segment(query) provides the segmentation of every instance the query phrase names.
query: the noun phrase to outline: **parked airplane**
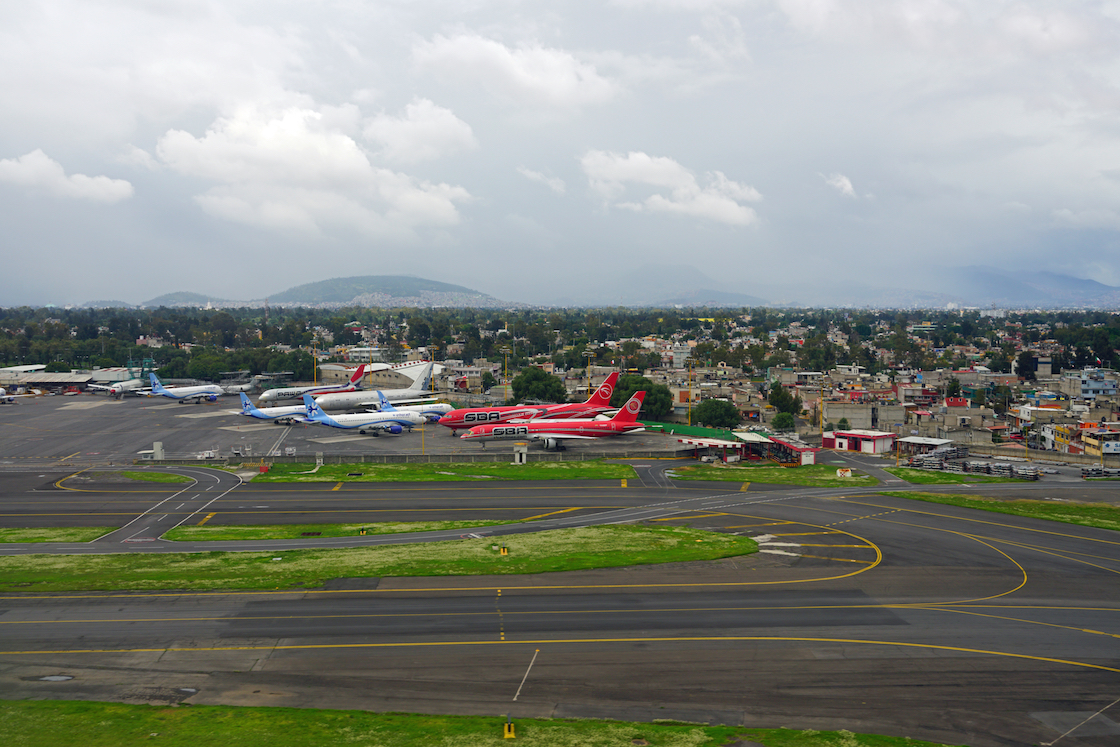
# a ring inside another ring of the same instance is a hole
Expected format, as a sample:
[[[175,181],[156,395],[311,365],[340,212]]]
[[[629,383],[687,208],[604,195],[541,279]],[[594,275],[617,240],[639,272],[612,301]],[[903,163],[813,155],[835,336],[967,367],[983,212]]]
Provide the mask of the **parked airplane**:
[[[564,450],[562,441],[570,439],[588,439],[618,436],[643,430],[644,426],[636,420],[646,393],[638,390],[612,418],[606,420],[592,419],[536,419],[517,423],[478,425],[469,429],[459,439],[483,441],[505,439],[534,440],[542,442],[545,449]]]
[[[375,391],[354,391],[341,393],[317,395],[314,400],[323,410],[340,410],[379,406],[380,402]],[[425,364],[415,382],[414,386],[406,389],[381,390],[386,399],[395,403],[419,402],[437,395],[430,388],[434,363]]]
[[[212,402],[217,401],[218,397],[224,394],[224,390],[218,385],[206,385],[164,388],[155,373],[149,373],[151,388],[151,392],[145,392],[145,396],[162,396],[177,400],[181,403],[194,401],[198,404],[205,400]]]
[[[306,406],[299,405],[258,408],[254,406],[248,396],[244,393],[240,393],[242,409],[239,414],[246,416],[264,420],[271,420],[279,424],[291,424],[307,421]]]
[[[619,372],[612,372],[604,382],[585,402],[549,405],[524,405],[481,408],[467,408],[452,410],[439,420],[440,424],[452,428],[452,436],[460,429],[470,428],[476,425],[490,423],[515,422],[533,419],[554,419],[587,418],[613,410],[609,402],[619,377]]]
[[[342,429],[356,429],[362,434],[369,432],[376,436],[382,431],[400,435],[404,427],[410,429],[425,422],[424,417],[417,413],[396,411],[386,412],[371,412],[328,416],[308,393],[303,396],[307,421]]]
[[[88,384],[86,388],[101,391],[106,391],[109,395],[119,399],[127,392],[135,392],[139,394],[140,390],[145,388],[143,380],[139,379],[133,379],[117,382],[111,385]]]
[[[15,400],[21,398],[37,396],[36,394],[8,394],[6,389],[0,387],[0,403],[5,404],[15,404]]]
[[[414,405],[405,405],[395,406],[391,404],[381,391],[377,391],[379,402],[378,412],[384,412],[405,411],[418,413],[429,423],[438,422],[442,417],[452,410],[452,405],[444,403],[433,403]]]
[[[361,379],[364,376],[367,364],[360,364],[346,385],[323,385],[269,389],[262,393],[258,399],[258,403],[287,399],[299,399],[305,394],[319,395],[337,392],[350,392],[356,390]]]

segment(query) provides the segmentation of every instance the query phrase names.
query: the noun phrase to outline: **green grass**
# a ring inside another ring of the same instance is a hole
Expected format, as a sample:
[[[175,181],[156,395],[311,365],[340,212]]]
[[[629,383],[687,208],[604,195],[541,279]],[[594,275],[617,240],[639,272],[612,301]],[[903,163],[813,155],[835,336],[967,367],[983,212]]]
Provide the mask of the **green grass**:
[[[516,741],[503,742],[503,717],[449,716],[287,708],[192,705],[173,707],[80,701],[0,701],[0,729],[9,747],[53,747],[61,742],[89,747],[128,747],[155,743],[171,747],[318,747],[322,745],[376,745],[382,747],[497,747],[506,743],[536,747],[614,747],[642,740],[655,747],[720,747],[740,737],[763,741],[770,747],[943,747],[930,742],[837,732],[744,729],[726,726],[586,720],[514,719]]]
[[[591,461],[587,462],[535,462],[523,465],[515,465],[502,462],[375,464],[324,465],[311,475],[314,464],[274,464],[268,472],[254,477],[253,482],[418,482],[441,481],[535,480],[594,479],[613,479],[634,478],[636,474],[631,466],[625,464]]]
[[[993,512],[1067,523],[1112,530],[1120,530],[1120,507],[1104,504],[1092,504],[1068,502],[1024,500],[1003,501],[992,498],[947,494],[907,492],[884,492],[880,495],[885,495],[976,509]]]
[[[190,483],[196,480],[187,476],[165,472],[147,471],[122,471],[115,473],[130,479],[140,481],[163,483]]]
[[[262,552],[215,552],[158,554],[58,555],[38,554],[0,557],[0,592],[45,592],[103,590],[192,590],[314,588],[338,577],[441,576],[528,574],[724,558],[757,552],[757,545],[748,538],[681,527],[648,527],[618,525],[564,529],[504,537],[330,550],[305,550]],[[510,548],[506,557],[491,549],[497,543]]]
[[[115,530],[118,527],[38,527],[34,528],[0,528],[0,543],[32,543],[55,542],[88,542]]]
[[[812,465],[790,468],[771,466],[762,467],[701,464],[673,469],[676,475],[674,479],[769,483],[819,487],[865,487],[877,485],[879,480],[853,469],[853,476],[849,478],[841,478],[836,475],[836,467],[827,465]]]
[[[913,484],[968,484],[991,483],[1022,482],[1019,478],[1006,477],[972,474],[961,474],[900,467],[884,469],[886,472],[901,478]]]
[[[164,539],[179,541],[222,541],[245,540],[296,539],[309,532],[319,532],[321,537],[344,537],[359,536],[361,529],[366,528],[369,534],[387,534],[452,530],[515,523],[504,521],[429,521],[425,522],[374,522],[363,524],[302,524],[278,525],[180,526],[163,535]]]

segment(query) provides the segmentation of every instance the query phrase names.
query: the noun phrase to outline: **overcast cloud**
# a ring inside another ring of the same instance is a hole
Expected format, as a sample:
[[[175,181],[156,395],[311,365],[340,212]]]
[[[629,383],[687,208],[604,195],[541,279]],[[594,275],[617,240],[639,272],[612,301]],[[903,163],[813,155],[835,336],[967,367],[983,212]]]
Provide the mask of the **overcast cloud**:
[[[139,302],[171,290],[191,290],[224,298],[256,299],[305,282],[339,276],[406,273],[469,286],[509,301],[620,303],[629,285],[703,287],[808,303],[839,286],[898,289],[923,280],[922,266],[949,268],[978,264],[1055,272],[1120,284],[1120,1],[975,0],[616,0],[608,4],[268,2],[242,1],[33,0],[0,5],[0,215],[4,228],[0,305],[112,299]]]

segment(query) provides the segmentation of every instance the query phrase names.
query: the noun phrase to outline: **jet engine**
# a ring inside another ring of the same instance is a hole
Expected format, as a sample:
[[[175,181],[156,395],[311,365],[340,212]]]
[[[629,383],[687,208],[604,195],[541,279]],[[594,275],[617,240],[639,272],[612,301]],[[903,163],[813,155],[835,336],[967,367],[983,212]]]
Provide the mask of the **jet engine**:
[[[387,432],[391,434],[397,435],[401,434],[403,430],[401,426],[395,424],[391,425],[387,428]]]

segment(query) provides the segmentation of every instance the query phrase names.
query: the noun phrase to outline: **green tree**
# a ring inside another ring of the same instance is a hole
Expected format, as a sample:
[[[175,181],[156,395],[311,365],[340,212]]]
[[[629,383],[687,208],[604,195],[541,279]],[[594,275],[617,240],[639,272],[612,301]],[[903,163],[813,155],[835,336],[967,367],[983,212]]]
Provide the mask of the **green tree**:
[[[784,431],[793,430],[795,426],[794,418],[792,414],[787,412],[778,412],[772,420],[772,427],[778,431]]]
[[[800,397],[791,395],[787,389],[780,384],[775,384],[768,397],[768,402],[780,412],[788,413],[792,415],[800,412],[802,408],[802,402]]]
[[[61,361],[53,361],[46,364],[45,373],[68,373],[72,370],[68,363]]]
[[[837,428],[841,431],[846,431],[850,429],[850,424],[846,417],[842,417],[837,423]]]
[[[529,399],[557,403],[565,402],[567,398],[567,393],[562,381],[558,378],[537,367],[528,367],[516,376],[511,383],[514,400],[523,401]]]
[[[957,397],[961,396],[961,385],[959,380],[955,377],[951,377],[948,381],[946,391],[946,397]]]
[[[652,420],[660,420],[666,416],[672,407],[672,396],[667,386],[660,384],[655,384],[647,378],[636,374],[621,375],[611,396],[611,406],[620,408],[636,391],[646,391],[641,410],[642,417]]]
[[[709,399],[704,401],[692,411],[692,417],[694,421],[710,427],[731,429],[738,425],[741,420],[740,413],[733,403],[718,399]]]
[[[489,371],[483,371],[481,377],[481,384],[483,391],[487,391],[498,383],[493,374]]]
[[[1034,353],[1028,350],[1024,350],[1018,355],[1016,370],[1017,375],[1025,380],[1032,380],[1036,379],[1037,363]]]

